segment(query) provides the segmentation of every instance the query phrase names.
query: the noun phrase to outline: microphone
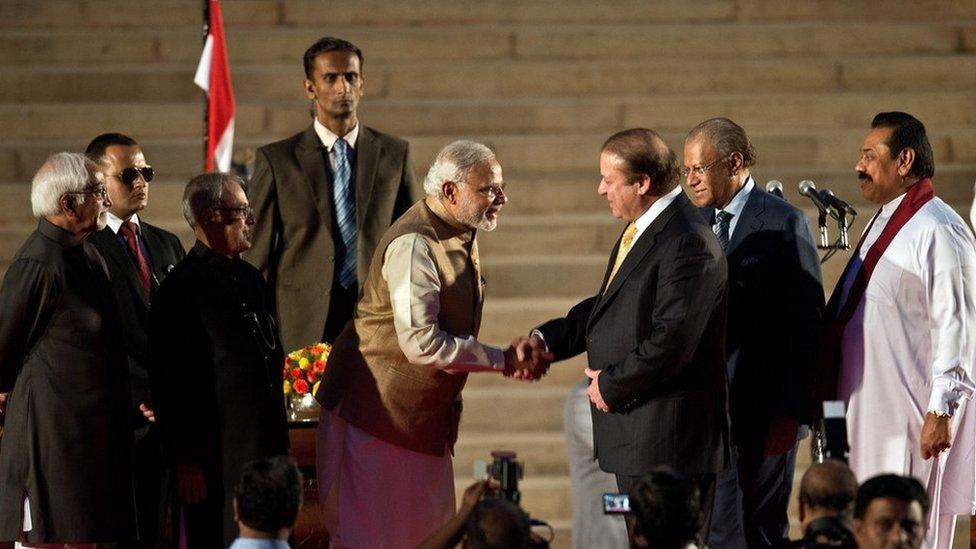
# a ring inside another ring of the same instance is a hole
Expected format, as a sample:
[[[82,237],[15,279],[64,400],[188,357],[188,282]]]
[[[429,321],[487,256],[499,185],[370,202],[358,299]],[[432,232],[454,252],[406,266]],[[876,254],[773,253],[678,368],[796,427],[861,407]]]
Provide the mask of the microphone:
[[[819,211],[818,222],[820,246],[823,250],[829,248],[829,240],[827,230],[826,219],[829,209],[824,202],[813,181],[807,180],[802,180],[798,186],[800,194],[808,198],[812,201]]]
[[[783,186],[781,182],[777,180],[770,180],[765,187],[767,192],[780,198],[783,198]]]
[[[818,191],[814,182],[809,180],[802,180],[798,186],[800,194],[810,199],[821,213],[828,213],[830,209],[825,202],[820,192]]]
[[[822,198],[826,204],[840,212],[842,212],[853,217],[857,215],[857,212],[847,203],[834,195],[834,193],[830,189],[823,191]]]

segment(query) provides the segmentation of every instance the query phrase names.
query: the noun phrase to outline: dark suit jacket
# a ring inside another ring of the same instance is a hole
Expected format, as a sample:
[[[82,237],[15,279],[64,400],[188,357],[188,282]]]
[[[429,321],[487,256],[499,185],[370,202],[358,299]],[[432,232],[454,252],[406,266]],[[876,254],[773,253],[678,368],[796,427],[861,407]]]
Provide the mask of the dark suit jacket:
[[[329,311],[330,293],[333,284],[334,250],[340,237],[336,226],[330,166],[325,156],[325,150],[312,126],[303,132],[258,149],[254,173],[249,184],[249,199],[256,215],[251,248],[244,258],[259,269],[272,289],[284,346],[289,351],[321,340]],[[355,152],[355,199],[356,203],[358,278],[361,284],[365,277],[377,243],[391,223],[415,202],[412,189],[414,182],[407,142],[361,125]]]
[[[802,424],[808,424],[813,388],[813,375],[817,362],[817,344],[818,328],[824,305],[819,259],[805,214],[783,200],[755,187],[748,196],[726,250],[729,267],[728,375],[731,383],[730,402],[733,436],[738,444],[761,449],[770,420],[777,415],[795,419]],[[714,209],[706,208],[702,212],[707,222],[714,222]]]
[[[634,476],[645,474],[656,465],[669,465],[687,474],[713,473],[725,468],[728,458],[728,427],[725,366],[726,265],[717,238],[682,192],[636,240],[606,291],[574,306],[565,318],[552,320],[538,328],[558,361],[587,351],[590,368],[602,371],[598,379],[601,393],[611,412],[606,414],[593,408],[595,454],[602,469],[615,474]],[[619,239],[610,258],[607,275],[616,255]]]
[[[111,286],[118,304],[122,323],[123,345],[127,355],[132,396],[133,416],[137,438],[144,436],[150,426],[138,409],[140,403],[151,404],[149,385],[149,362],[147,352],[147,329],[149,317],[149,300],[143,293],[137,266],[128,249],[122,245],[109,226],[90,235],[89,240],[105,259],[111,279]],[[148,250],[152,276],[151,284],[153,293],[169,272],[186,255],[182,245],[174,234],[149,224],[140,218],[139,223],[141,235]]]
[[[30,544],[49,543],[131,541],[136,539],[132,475],[132,433],[129,415],[129,387],[118,316],[103,259],[89,242],[80,242],[73,235],[42,219],[16,256],[5,276],[0,294],[0,392],[9,392],[4,435],[0,441],[0,541],[18,541],[22,528],[23,495],[28,493],[34,527],[25,537]]]
[[[162,426],[167,453],[176,464],[201,464],[207,478],[208,504],[223,507],[225,543],[229,546],[237,531],[231,510],[232,494],[244,465],[249,461],[288,453],[288,438],[282,389],[282,373],[284,357],[271,311],[266,284],[257,271],[245,261],[218,256],[198,241],[160,287],[151,313],[149,334],[152,357],[152,378],[159,422]]]

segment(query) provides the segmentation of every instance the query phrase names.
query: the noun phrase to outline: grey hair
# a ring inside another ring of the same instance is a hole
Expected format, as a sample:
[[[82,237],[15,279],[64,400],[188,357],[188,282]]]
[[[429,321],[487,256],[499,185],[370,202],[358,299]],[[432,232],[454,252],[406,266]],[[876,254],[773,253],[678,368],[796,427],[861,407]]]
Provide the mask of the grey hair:
[[[98,166],[84,155],[78,153],[61,152],[50,155],[34,176],[31,186],[31,204],[34,217],[39,218],[55,215],[61,212],[60,198],[65,194],[81,192],[86,187],[94,174],[98,173]]]
[[[741,153],[743,160],[743,167],[748,168],[755,164],[757,155],[754,147],[741,126],[726,118],[719,117],[707,120],[694,127],[686,138],[686,143],[700,137],[714,147],[720,158],[726,158],[735,152]]]
[[[493,151],[483,144],[465,140],[458,140],[447,145],[439,152],[427,174],[423,184],[426,195],[435,198],[443,198],[442,186],[444,182],[451,181],[457,184],[462,184],[466,183],[468,172],[473,168],[488,162],[496,157]]]
[[[216,207],[220,205],[226,183],[236,183],[246,190],[246,185],[240,177],[234,174],[210,172],[195,176],[189,181],[185,189],[182,200],[183,215],[190,226],[196,229],[200,220],[208,209]]]

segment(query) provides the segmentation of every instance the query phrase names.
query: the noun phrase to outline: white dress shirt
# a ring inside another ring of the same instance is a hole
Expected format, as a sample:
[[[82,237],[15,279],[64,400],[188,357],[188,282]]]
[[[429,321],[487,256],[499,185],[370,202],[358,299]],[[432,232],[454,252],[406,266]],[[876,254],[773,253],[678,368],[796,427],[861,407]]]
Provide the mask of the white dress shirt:
[[[109,211],[110,212],[106,212],[107,226],[118,236],[121,226],[124,221]],[[139,234],[141,228],[139,225],[139,219],[137,214],[133,214],[128,221],[132,222],[137,228],[136,234]]]
[[[733,215],[729,223],[729,237],[730,241],[742,212],[748,200],[749,193],[756,187],[752,176],[749,176],[741,189],[735,194],[726,207],[722,208],[716,208],[716,214],[721,210]],[[713,232],[715,225],[713,224]]]
[[[313,123],[313,127],[322,144],[326,147],[333,174],[335,170],[335,158],[334,143],[341,138],[332,132],[316,118]],[[347,144],[350,149],[355,150],[360,128],[358,124],[344,136],[341,137]]]

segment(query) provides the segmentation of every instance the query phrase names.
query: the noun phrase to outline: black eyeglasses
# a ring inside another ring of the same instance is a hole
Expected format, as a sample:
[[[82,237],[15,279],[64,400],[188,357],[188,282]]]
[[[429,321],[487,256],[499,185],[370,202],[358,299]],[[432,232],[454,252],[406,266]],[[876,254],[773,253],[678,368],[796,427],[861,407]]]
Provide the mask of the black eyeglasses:
[[[151,182],[154,177],[154,169],[150,166],[144,166],[142,167],[129,167],[124,169],[118,174],[112,176],[120,178],[125,185],[132,185],[139,176],[140,174],[146,183]]]
[[[246,219],[253,218],[254,212],[251,207],[214,207],[212,210],[231,213],[233,219]]]

